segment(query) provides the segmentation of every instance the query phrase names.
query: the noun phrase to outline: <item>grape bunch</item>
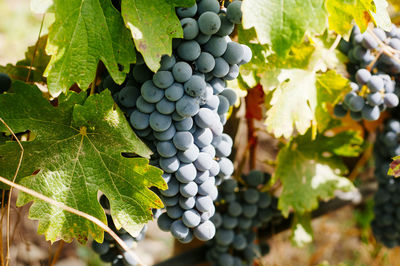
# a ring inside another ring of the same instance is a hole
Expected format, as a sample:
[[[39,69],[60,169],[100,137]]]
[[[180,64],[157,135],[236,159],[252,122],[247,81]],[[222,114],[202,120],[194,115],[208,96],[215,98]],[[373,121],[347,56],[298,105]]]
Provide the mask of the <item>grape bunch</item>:
[[[361,33],[359,28],[355,26],[352,31],[349,42],[342,39],[339,44],[339,50],[348,56],[349,60],[347,67],[350,77],[352,91],[347,94],[342,103],[337,104],[334,109],[334,114],[338,117],[343,117],[349,112],[352,119],[356,121],[363,119],[370,121],[376,120],[380,117],[380,113],[388,108],[393,108],[399,105],[398,91],[396,79],[400,71],[400,29],[393,25],[391,31],[386,32],[379,28]],[[388,47],[397,52],[392,55],[388,55],[386,51]]]
[[[255,229],[265,226],[275,217],[280,215],[276,208],[276,199],[266,192],[259,192],[258,187],[268,181],[270,176],[259,171],[252,170],[247,176],[243,176],[244,184],[239,184],[233,179],[228,179],[223,181],[220,187],[220,194],[217,201],[217,210],[215,214],[211,219],[217,228],[215,238],[208,242],[207,259],[214,265],[253,265],[253,259],[269,252],[262,251],[261,249],[269,249],[268,245],[260,246],[255,243],[256,237]]]
[[[374,148],[376,169],[375,170],[375,175],[378,181],[379,186],[374,198],[375,205],[374,210],[375,217],[371,224],[373,232],[376,238],[386,246],[392,248],[396,246],[400,246],[400,180],[391,176],[387,175],[392,156],[400,155],[400,121],[391,118],[390,120],[386,121],[384,131],[379,134]]]
[[[158,226],[165,231],[170,231],[175,238],[184,243],[188,243],[195,237],[204,241],[210,240],[215,235],[215,225],[209,220],[215,213],[214,201],[218,195],[217,185],[232,175],[234,169],[231,161],[227,158],[231,152],[233,142],[229,135],[223,133],[223,127],[226,122],[229,109],[238,100],[234,90],[227,88],[226,81],[235,79],[239,74],[239,66],[250,61],[252,54],[250,48],[232,41],[228,35],[233,32],[235,23],[241,23],[241,1],[231,2],[226,9],[220,7],[218,0],[202,0],[187,8],[177,8],[176,12],[180,20],[184,33],[183,39],[174,39],[172,56],[164,55],[161,60],[161,67],[156,73],[150,72],[140,54],[123,87],[115,86],[111,78],[105,78],[101,87],[110,89],[115,100],[126,113],[132,127],[138,136],[142,138],[154,152],[150,162],[164,171],[163,178],[168,184],[168,189],[158,192],[167,210],[158,219]]]
[[[355,76],[356,82],[351,82],[350,84],[352,89],[353,90],[346,95],[342,104],[337,104],[334,109],[334,114],[339,117],[344,117],[349,110],[351,118],[356,121],[363,119],[370,121],[376,121],[380,116],[380,112],[385,110],[387,108],[395,108],[399,103],[399,99],[395,93],[395,83],[388,74],[380,74],[372,75],[368,70],[361,68],[356,72]]]
[[[127,265],[132,266],[138,265],[138,263],[134,257],[129,253],[123,250],[110,235],[106,232],[104,236],[104,240],[101,244],[95,241],[92,242],[92,248],[96,253],[100,255],[100,259],[104,262],[109,263],[114,266],[123,266]],[[117,230],[110,215],[106,213],[108,227],[110,227],[125,243],[131,250],[135,249],[138,241],[144,240],[147,229],[147,225],[144,226],[137,237],[133,237],[127,232],[123,229]],[[103,208],[108,211],[110,207],[108,199],[103,195],[100,198],[100,202]],[[157,216],[158,214],[157,210],[154,210],[152,215]]]

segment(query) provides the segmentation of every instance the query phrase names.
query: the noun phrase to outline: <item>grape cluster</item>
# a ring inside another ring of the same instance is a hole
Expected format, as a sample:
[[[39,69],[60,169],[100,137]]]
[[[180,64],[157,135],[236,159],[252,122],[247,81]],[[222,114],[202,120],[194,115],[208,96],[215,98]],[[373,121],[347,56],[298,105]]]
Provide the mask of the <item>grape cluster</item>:
[[[280,215],[276,208],[276,199],[266,192],[260,192],[258,189],[259,186],[266,183],[270,176],[258,171],[251,171],[247,176],[243,176],[244,184],[239,184],[233,179],[228,179],[223,181],[220,187],[220,194],[217,201],[217,210],[215,214],[211,219],[217,228],[215,238],[207,243],[209,247],[207,250],[207,259],[214,265],[219,265],[223,266],[230,265],[253,265],[253,260],[261,254],[266,254],[267,252],[260,250],[266,248],[269,250],[268,246],[260,246],[255,243],[256,235],[254,230],[262,226],[266,226],[273,218]]]
[[[96,253],[100,255],[100,258],[103,262],[110,263],[115,266],[119,265],[124,266],[128,265],[131,266],[135,266],[139,264],[134,257],[129,253],[123,250],[110,235],[106,232],[104,236],[104,240],[101,244],[95,241],[92,242],[92,248]],[[137,237],[133,237],[127,232],[123,229],[117,230],[110,215],[106,213],[108,227],[110,227],[125,243],[131,250],[135,248],[138,242],[144,239],[147,229],[147,225],[145,225]],[[103,194],[100,199],[101,204],[105,210],[109,210],[109,203],[107,198]],[[158,214],[157,210],[154,210],[152,215],[157,216]]]
[[[136,64],[132,68],[127,80],[122,88],[115,86],[110,78],[105,78],[101,87],[110,89],[115,100],[126,113],[136,134],[143,139],[154,152],[151,163],[164,171],[163,178],[168,184],[168,190],[159,191],[160,197],[166,207],[166,212],[159,217],[158,224],[162,230],[171,232],[174,237],[184,243],[190,242],[194,237],[204,241],[210,240],[215,235],[215,227],[209,219],[215,214],[214,200],[218,197],[217,186],[234,172],[233,163],[226,157],[230,155],[233,143],[229,135],[222,133],[229,109],[237,100],[234,90],[227,88],[226,81],[235,79],[239,73],[239,66],[250,61],[252,54],[249,47],[231,41],[228,35],[234,30],[234,24],[241,22],[241,1],[231,2],[227,8],[221,8],[217,0],[202,0],[187,8],[177,8],[176,12],[180,20],[184,34],[183,39],[173,39],[173,52],[171,56],[164,55],[161,60],[161,67],[155,74],[147,68],[142,57],[138,56]]]
[[[352,91],[346,95],[342,104],[337,104],[334,109],[334,114],[339,117],[345,116],[349,110],[353,120],[358,121],[362,119],[370,121],[377,120],[380,116],[380,112],[388,108],[395,108],[399,103],[398,96],[394,93],[395,89],[395,83],[388,74],[379,74],[373,75],[366,69],[362,68],[357,71],[355,76],[356,82],[351,82]]]
[[[391,118],[390,120],[386,121],[384,131],[379,134],[374,148],[376,169],[375,170],[375,175],[378,181],[379,186],[374,198],[375,205],[374,208],[374,212],[375,216],[372,225],[373,232],[376,238],[386,246],[390,248],[397,246],[400,246],[400,180],[392,176],[388,176],[387,173],[392,157],[400,154],[400,121]]]
[[[391,32],[386,32],[379,28],[375,28],[371,31],[361,33],[357,25],[353,28],[349,42],[342,39],[339,44],[339,50],[348,56],[350,62],[347,65],[347,69],[351,76],[351,85],[352,91],[347,94],[342,103],[336,105],[334,109],[334,114],[338,117],[343,117],[349,112],[353,120],[358,121],[362,119],[370,121],[376,120],[380,117],[380,113],[388,108],[393,108],[399,105],[398,91],[396,84],[396,75],[400,73],[400,29],[393,25]],[[386,46],[398,51],[398,53],[390,56],[383,52]]]

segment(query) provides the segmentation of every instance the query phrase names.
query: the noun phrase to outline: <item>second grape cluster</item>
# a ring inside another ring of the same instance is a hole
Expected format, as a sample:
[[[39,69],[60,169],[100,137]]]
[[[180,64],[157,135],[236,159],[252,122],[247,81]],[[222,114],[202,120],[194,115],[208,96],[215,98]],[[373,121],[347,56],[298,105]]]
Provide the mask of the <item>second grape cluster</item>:
[[[388,169],[393,157],[400,154],[400,123],[397,117],[385,121],[383,130],[378,133],[377,140],[374,147],[375,171],[375,175],[379,185],[374,198],[374,219],[371,224],[373,232],[376,238],[387,247],[392,248],[396,246],[400,246],[400,179],[388,175]]]
[[[336,105],[334,109],[334,114],[338,117],[343,117],[349,112],[352,119],[356,121],[363,119],[370,121],[379,119],[380,113],[388,108],[393,108],[399,105],[398,91],[395,78],[400,71],[400,29],[393,25],[391,32],[386,32],[381,29],[377,28],[361,33],[359,28],[355,26],[352,31],[349,42],[342,39],[339,45],[339,50],[348,56],[350,61],[347,65],[347,69],[350,75],[351,85],[352,91],[347,94],[342,103]],[[388,55],[388,51],[394,54]]]
[[[281,214],[277,209],[277,199],[267,192],[260,192],[264,184],[268,183],[270,176],[254,169],[249,174],[242,177],[243,182],[239,183],[233,179],[224,180],[220,188],[220,194],[217,201],[217,211],[212,220],[217,228],[216,235],[214,239],[208,242],[207,258],[212,264],[217,266],[236,265],[253,265],[254,259],[264,254],[268,253],[270,247],[266,244],[260,245],[256,243],[257,235],[257,229],[281,218]]]

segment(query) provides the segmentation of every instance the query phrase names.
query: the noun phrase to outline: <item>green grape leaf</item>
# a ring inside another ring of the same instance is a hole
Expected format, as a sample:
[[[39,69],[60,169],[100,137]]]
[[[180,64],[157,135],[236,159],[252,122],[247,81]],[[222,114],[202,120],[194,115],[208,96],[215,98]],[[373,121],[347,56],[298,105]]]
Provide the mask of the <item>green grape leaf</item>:
[[[254,28],[252,28],[245,30],[240,24],[237,29],[238,35],[238,42],[242,44],[246,45],[251,49],[252,53],[252,57],[250,62],[245,64],[240,67],[240,73],[253,71],[258,72],[262,72],[269,68],[269,61],[268,57],[271,53],[268,45],[263,45],[258,42],[256,33]]]
[[[120,14],[112,5],[111,0],[70,0],[67,5],[64,0],[55,0],[51,10],[55,15],[55,21],[49,29],[49,39],[46,50],[48,54],[52,56],[45,73],[48,78],[48,86],[50,94],[57,95],[62,92],[66,92],[75,82],[83,90],[87,89],[89,85],[95,78],[97,66],[100,60],[102,61],[115,82],[121,84],[125,79],[130,68],[130,64],[135,62],[135,54],[134,45],[129,30],[125,28],[123,20]]]
[[[269,44],[279,57],[285,57],[293,45],[301,43],[306,32],[311,34],[318,33],[322,33],[326,27],[326,13],[323,0],[305,0],[301,1],[289,0],[283,2],[279,0],[267,0],[263,1],[255,0],[244,0],[242,5],[243,17],[243,26],[246,30],[254,26],[258,39],[261,44]]]
[[[394,157],[392,162],[390,163],[390,167],[388,171],[388,175],[396,177],[399,177],[400,175],[400,156],[395,156],[397,157]]]
[[[14,93],[0,94],[0,115],[15,133],[30,131],[33,138],[22,143],[25,152],[16,182],[45,195],[61,203],[89,214],[106,223],[107,219],[103,210],[97,199],[98,191],[104,192],[110,202],[112,218],[117,228],[122,227],[134,236],[139,232],[144,223],[152,219],[151,208],[159,208],[163,206],[161,200],[148,188],[152,186],[165,189],[167,185],[161,176],[162,171],[148,164],[148,160],[144,158],[126,158],[121,155],[125,152],[133,153],[148,158],[151,152],[143,142],[135,135],[121,110],[116,106],[108,90],[88,97],[83,93],[70,92],[67,96],[61,95],[57,107],[52,106],[35,86],[30,86],[20,82],[15,82],[13,88]],[[45,235],[48,240],[54,241],[61,239],[70,242],[75,238],[84,245],[90,235],[100,243],[103,239],[102,229],[85,219],[58,208],[21,192],[16,205],[21,206],[33,201],[28,217],[39,221],[38,232]],[[12,179],[20,154],[20,149],[16,142],[9,141],[0,146],[0,175]],[[0,132],[8,132],[4,125],[0,124]]]
[[[183,31],[179,20],[175,12],[175,7],[186,7],[191,6],[196,2],[193,0],[154,0],[150,1],[146,0],[122,0],[121,7],[121,12],[126,25],[130,29],[137,49],[141,52],[148,67],[155,73],[160,67],[160,60],[163,54],[171,55],[172,51],[172,38],[183,38]]]
[[[328,124],[330,115],[326,103],[338,102],[344,86],[338,86],[345,80],[335,73],[326,70],[341,65],[337,57],[337,53],[327,48],[319,39],[314,39],[312,44],[304,44],[292,47],[289,55],[285,60],[281,60],[275,55],[269,56],[270,69],[261,74],[260,82],[267,91],[271,91],[272,95],[269,103],[270,107],[267,112],[267,118],[266,120],[267,130],[272,133],[277,137],[283,136],[288,139],[297,129],[297,133],[304,134],[311,127],[319,126],[318,128],[321,133]],[[322,85],[333,86],[327,90]],[[316,74],[322,71],[327,74]]]
[[[292,230],[291,240],[294,245],[298,247],[303,247],[307,244],[311,242],[313,238],[313,234],[311,224],[311,214],[309,213],[300,214],[296,213],[294,216],[292,227],[291,226]]]
[[[304,44],[296,45],[292,46],[291,50],[288,56],[283,60],[274,54],[268,57],[269,68],[290,68],[309,69],[310,62],[315,52],[315,47],[309,44],[302,43]]]
[[[277,77],[277,81],[279,84],[273,93],[270,103],[271,107],[267,112],[267,118],[265,122],[267,126],[267,130],[275,135],[275,137],[282,137],[288,138],[293,134],[295,127],[300,134],[305,134],[312,123],[315,123],[315,109],[317,104],[316,75],[314,71],[311,71],[299,69],[282,69]],[[302,87],[298,87],[300,83]]]
[[[260,82],[266,90],[271,90],[278,86],[279,84],[278,76],[280,75],[282,69],[299,69],[308,70],[312,58],[315,51],[315,47],[309,44],[302,44],[300,45],[294,45],[291,50],[288,56],[284,59],[279,58],[276,54],[272,54],[267,57],[267,62],[266,67],[262,68],[257,65],[255,68],[257,68],[259,72],[260,78]]]
[[[355,21],[362,31],[366,30],[369,22],[374,21],[380,27],[386,30],[390,30],[391,26],[390,18],[387,9],[386,11],[387,4],[386,0],[351,0],[353,1],[345,0],[327,0],[326,5],[328,12],[329,28],[339,34],[347,36],[353,26],[352,22]]]
[[[50,58],[51,57],[46,54],[45,49],[47,41],[47,35],[40,37],[35,45],[29,47],[25,54],[25,59],[18,61],[15,65],[11,64],[7,64],[6,66],[0,66],[0,72],[6,73],[14,79],[23,81],[36,82],[44,82],[47,80],[43,76],[45,69],[49,62]],[[28,72],[31,67],[31,73]],[[27,78],[29,74],[29,80]]]
[[[0,145],[4,144],[7,140],[10,140],[9,136],[8,138],[4,133],[1,133],[0,136]]]
[[[345,173],[347,169],[339,156],[357,156],[362,150],[360,146],[363,142],[358,132],[351,131],[347,131],[339,133],[335,136],[329,137],[319,134],[314,141],[311,141],[311,132],[309,131],[306,135],[297,137],[279,151],[277,162],[277,167],[274,176],[274,180],[279,179],[282,183],[283,189],[279,198],[278,207],[286,217],[291,209],[300,214],[310,211],[318,207],[318,199],[326,200],[334,196],[334,191],[338,189],[346,191],[353,189],[353,185],[351,181],[341,175]]]
[[[340,101],[344,95],[351,90],[349,81],[335,71],[334,70],[330,70],[322,74],[317,74],[317,105],[315,111],[315,115],[317,123],[317,127],[319,132],[323,132],[328,126],[333,116],[329,113],[328,106],[329,105],[332,107]]]

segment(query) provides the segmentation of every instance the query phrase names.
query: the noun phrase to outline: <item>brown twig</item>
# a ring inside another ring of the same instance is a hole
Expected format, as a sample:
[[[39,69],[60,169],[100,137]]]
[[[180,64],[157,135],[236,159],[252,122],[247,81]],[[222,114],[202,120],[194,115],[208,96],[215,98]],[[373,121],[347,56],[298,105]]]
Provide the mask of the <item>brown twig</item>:
[[[48,261],[48,265],[52,260],[52,254],[51,256],[52,252],[52,246],[51,242],[48,242],[48,246],[47,251],[48,255],[47,253],[48,257],[47,259]]]
[[[7,250],[6,255],[6,261],[5,265],[8,266],[10,258],[10,209],[12,194],[12,188],[11,186],[8,197],[7,212],[6,233]],[[13,182],[15,182],[17,176],[21,166],[23,158],[24,153],[24,149],[21,143],[13,131],[2,118],[0,118],[0,122],[3,123],[15,139],[20,147],[21,151],[20,159],[19,160],[16,171],[13,177]]]
[[[258,139],[257,134],[254,123],[254,119],[252,118],[247,118],[248,135],[249,151],[249,163],[250,169],[255,169],[256,167],[256,160],[257,156],[256,154]]]
[[[4,265],[4,261],[3,246],[3,230],[2,232],[3,224],[3,219],[5,211],[4,206],[4,202],[5,198],[6,190],[3,190],[2,193],[1,213],[0,224],[0,250],[1,252],[0,257],[0,261],[2,266]]]
[[[140,265],[147,265],[142,262],[136,254],[132,252],[124,241],[111,229],[101,221],[97,218],[86,213],[73,208],[46,196],[33,190],[13,182],[1,176],[0,177],[0,182],[2,182],[9,186],[19,190],[23,192],[39,199],[55,206],[63,210],[79,216],[88,220],[92,222],[101,228],[106,232],[110,234],[113,239],[121,246],[123,250],[128,252],[138,261]]]

